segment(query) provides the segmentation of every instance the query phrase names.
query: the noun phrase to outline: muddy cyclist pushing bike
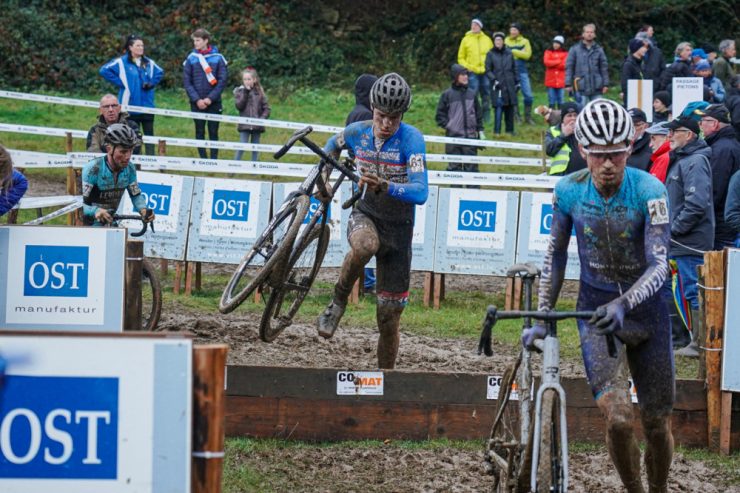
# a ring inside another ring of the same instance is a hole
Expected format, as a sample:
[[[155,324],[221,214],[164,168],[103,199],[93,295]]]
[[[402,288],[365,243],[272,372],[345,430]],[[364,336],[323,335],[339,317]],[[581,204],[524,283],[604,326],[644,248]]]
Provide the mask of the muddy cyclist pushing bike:
[[[398,350],[400,318],[408,300],[415,205],[426,203],[428,192],[425,146],[421,132],[412,126],[401,122],[411,103],[411,89],[404,79],[396,73],[389,73],[379,78],[372,86],[370,96],[373,118],[369,121],[353,123],[329,140],[325,148],[328,153],[338,155],[342,149],[351,149],[355,156],[355,162],[361,174],[359,186],[365,190],[350,216],[347,234],[351,250],[345,258],[334,291],[333,299],[318,319],[319,334],[326,338],[332,337],[344,312],[351,289],[370,259],[375,255],[377,263],[377,320],[379,332],[378,351],[378,364],[380,368],[394,368]]]
[[[626,360],[635,383],[647,445],[644,458],[650,492],[666,492],[673,447],[670,420],[674,398],[674,371],[670,328],[666,305],[662,298],[667,290],[663,288],[668,272],[667,257],[670,234],[665,187],[651,175],[625,166],[635,129],[626,109],[611,101],[599,99],[589,103],[577,117],[575,132],[581,154],[589,167],[560,179],[554,190],[552,228],[539,289],[539,311],[553,310],[564,279],[570,233],[575,228],[581,267],[577,311],[596,311],[592,319],[578,321],[583,360],[593,395],[607,422],[607,443],[610,456],[628,492],[645,492],[640,477],[640,452],[632,426],[632,405],[623,378],[622,366]],[[531,347],[548,332],[541,323],[522,331],[523,346]],[[609,357],[606,335],[614,335],[618,358]]]

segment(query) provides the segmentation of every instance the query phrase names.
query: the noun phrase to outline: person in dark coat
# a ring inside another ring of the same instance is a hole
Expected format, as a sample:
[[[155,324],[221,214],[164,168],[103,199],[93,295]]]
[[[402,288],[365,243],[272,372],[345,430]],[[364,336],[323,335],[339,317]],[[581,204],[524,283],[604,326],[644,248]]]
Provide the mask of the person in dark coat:
[[[734,245],[736,248],[740,248],[740,173],[735,173],[730,181],[727,198],[725,206],[725,213],[724,218],[725,224],[735,232],[736,236]]]
[[[714,250],[721,250],[725,247],[733,245],[736,235],[733,229],[726,225],[724,219],[724,211],[730,179],[740,168],[740,144],[735,137],[735,132],[730,123],[730,112],[724,104],[713,104],[702,110],[698,110],[701,117],[699,124],[704,134],[706,143],[711,147],[712,152],[710,162],[712,177],[713,199],[715,219]]]
[[[668,67],[664,71],[661,77],[660,90],[665,90],[671,93],[672,87],[672,79],[678,77],[693,77],[692,64],[692,45],[687,42],[682,42],[676,46],[674,62]]]
[[[471,139],[477,139],[483,130],[483,117],[481,107],[476,97],[476,93],[468,87],[468,71],[462,65],[452,64],[450,71],[453,85],[440,96],[435,117],[436,123],[445,130],[445,135],[449,137],[457,137]],[[477,155],[477,146],[454,144],[445,144],[445,154],[452,154],[473,156]],[[447,171],[457,171],[478,172],[478,163],[456,163],[450,162]]]
[[[507,133],[514,134],[514,112],[517,102],[517,92],[519,88],[519,76],[511,50],[504,43],[505,35],[500,32],[493,33],[494,47],[487,53],[485,63],[486,75],[491,82],[492,99],[496,110],[494,129],[494,134],[500,134],[502,114],[505,120],[505,128]]]
[[[621,76],[621,93],[620,95],[623,99],[623,104],[627,107],[627,98],[628,80],[640,80],[644,79],[643,68],[643,58],[648,49],[648,42],[638,39],[632,39],[629,43],[630,56],[626,57],[622,67]]]
[[[362,74],[357,79],[354,86],[355,98],[356,104],[346,119],[345,126],[360,121],[372,120],[373,113],[370,104],[370,91],[378,76],[370,74]]]
[[[732,125],[735,130],[736,137],[740,142],[740,75],[735,75],[730,82],[730,87],[727,93],[725,104],[730,112]]]
[[[644,79],[653,79],[653,91],[657,91],[660,85],[661,77],[666,65],[664,56],[653,37],[648,36],[646,32],[640,32],[634,37],[637,39],[641,39],[648,42],[648,50],[643,57],[643,75]]]
[[[627,160],[627,166],[639,169],[644,171],[648,171],[651,162],[650,160],[652,153],[650,146],[650,135],[645,132],[649,125],[646,120],[646,114],[638,108],[631,108],[628,112],[632,119],[635,130],[635,134],[633,138],[632,148],[632,152]]]
[[[667,91],[658,91],[654,93],[653,108],[653,123],[666,122],[671,119],[671,109],[672,99],[670,93]]]

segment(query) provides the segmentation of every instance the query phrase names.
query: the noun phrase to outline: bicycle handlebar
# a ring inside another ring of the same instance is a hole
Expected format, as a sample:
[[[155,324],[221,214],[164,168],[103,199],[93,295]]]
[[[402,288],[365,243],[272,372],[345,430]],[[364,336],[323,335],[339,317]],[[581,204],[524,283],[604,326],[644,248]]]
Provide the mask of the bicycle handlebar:
[[[274,159],[280,159],[297,141],[302,139],[308,135],[313,130],[311,126],[306,127],[295,131],[291,136],[287,142],[273,155]]]
[[[592,311],[548,311],[500,311],[494,306],[489,306],[484,321],[478,348],[478,355],[482,352],[489,357],[493,355],[492,344],[492,329],[497,320],[504,319],[526,318],[526,317],[544,321],[554,322],[571,318],[582,319],[589,319],[602,310]],[[618,353],[616,347],[613,334],[608,334],[606,337],[608,349],[610,357],[617,357]]]
[[[154,234],[155,230],[153,220],[151,223],[144,220],[144,216],[139,214],[131,215],[124,215],[112,214],[113,221],[130,220],[141,221],[143,227],[138,232],[130,233],[130,236],[135,237],[139,237],[145,234],[150,224],[151,224],[151,229]],[[149,217],[153,211],[147,207],[147,213],[146,217]]]
[[[314,130],[309,125],[305,128],[295,131],[284,145],[272,156],[276,159],[280,159],[296,142],[300,141],[316,154],[329,166],[337,170],[355,183],[359,182],[359,177],[355,172],[339,163],[335,158],[328,154],[319,146],[306,136]]]

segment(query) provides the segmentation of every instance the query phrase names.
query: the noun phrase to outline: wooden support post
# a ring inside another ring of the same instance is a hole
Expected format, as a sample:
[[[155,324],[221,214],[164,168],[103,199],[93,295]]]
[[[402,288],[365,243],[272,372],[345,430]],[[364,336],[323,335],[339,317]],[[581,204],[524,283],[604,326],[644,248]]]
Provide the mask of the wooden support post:
[[[434,273],[433,288],[433,308],[439,310],[441,303],[444,299],[444,291],[445,275],[440,273]]]
[[[124,290],[125,302],[125,308],[123,326],[123,331],[138,331],[142,329],[142,309],[141,288],[142,274],[143,252],[143,241],[133,240],[127,240],[126,247],[125,278],[125,286]]]
[[[703,341],[699,339],[700,346],[705,346],[704,357],[706,364],[708,447],[711,451],[718,452],[720,448],[720,429],[722,412],[721,373],[721,352],[723,345],[724,313],[725,305],[725,280],[724,276],[726,256],[724,251],[712,251],[704,254],[704,298],[705,314],[704,318],[705,336]]]
[[[164,279],[168,274],[168,260],[166,259],[160,259],[160,279]]]
[[[353,286],[353,287],[350,293],[349,299],[349,303],[356,304],[360,303],[359,302],[361,288],[360,283],[360,279],[358,279]]]
[[[520,310],[522,305],[522,286],[523,286],[521,277],[517,276],[511,276],[506,278],[505,310]]]
[[[434,272],[426,272],[424,277],[423,294],[423,303],[425,307],[429,307],[432,303],[433,294],[434,286]]]
[[[192,296],[193,272],[194,262],[185,262],[185,283],[184,294],[187,296]]]
[[[202,283],[201,285],[202,278],[201,273],[202,275],[202,263],[200,262],[196,262],[195,267],[195,290],[199,292],[201,289]]]
[[[720,435],[720,453],[726,456],[730,455],[731,449],[730,450],[731,440],[731,418],[733,393],[729,392],[723,391],[721,397],[721,412]]]
[[[176,263],[174,280],[173,281],[173,294],[178,295],[180,294],[181,283],[182,279],[182,273],[185,262],[181,261],[177,261]]]
[[[225,426],[225,368],[228,345],[195,345],[193,354],[193,449],[191,483],[192,493],[221,493],[221,488],[224,458]]]
[[[74,167],[70,166],[67,168],[66,179],[66,187],[68,195],[76,195],[76,176]],[[73,141],[71,132],[67,132],[65,138],[65,152],[69,153],[73,152]],[[69,214],[67,217],[67,225],[75,225],[75,218],[76,214]]]

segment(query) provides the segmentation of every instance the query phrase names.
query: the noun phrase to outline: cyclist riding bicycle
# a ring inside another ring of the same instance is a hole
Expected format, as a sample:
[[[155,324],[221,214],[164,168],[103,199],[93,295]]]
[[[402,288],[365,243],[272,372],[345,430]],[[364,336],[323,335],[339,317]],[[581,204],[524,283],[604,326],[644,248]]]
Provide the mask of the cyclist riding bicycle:
[[[428,195],[425,145],[421,131],[401,121],[411,102],[411,89],[405,80],[397,73],[389,73],[379,78],[371,88],[370,99],[374,117],[370,120],[351,124],[328,140],[324,150],[338,157],[341,149],[351,149],[355,156],[357,165],[362,175],[358,185],[367,190],[356,204],[350,216],[347,233],[351,249],[344,260],[332,301],[318,319],[319,334],[326,339],[332,337],[344,312],[351,289],[365,266],[374,255],[377,262],[377,309],[376,314],[379,331],[378,350],[378,368],[394,368],[398,351],[400,318],[408,300],[415,205],[425,203]]]
[[[123,124],[112,124],[107,128],[104,142],[107,150],[106,155],[92,160],[84,166],[82,174],[83,208],[83,220],[85,224],[98,226],[111,223],[113,219],[110,211],[115,211],[118,207],[124,191],[128,191],[135,208],[142,216],[145,222],[150,222],[154,220],[154,214],[151,210],[146,208],[146,201],[137,182],[136,169],[130,161],[134,148],[140,145],[139,137],[131,128]]]
[[[668,272],[667,256],[670,234],[666,188],[655,178],[639,170],[626,167],[634,131],[632,121],[625,108],[612,101],[600,99],[589,103],[578,116],[575,129],[580,154],[586,159],[588,168],[562,178],[555,187],[553,198],[553,218],[548,250],[544,261],[539,292],[539,310],[553,310],[563,282],[571,231],[575,226],[581,269],[577,311],[602,309],[593,319],[578,322],[584,364],[594,397],[607,422],[607,443],[610,455],[628,492],[644,492],[640,476],[640,453],[632,426],[632,407],[623,373],[625,357],[636,386],[643,428],[647,443],[644,457],[650,492],[665,492],[673,450],[670,417],[674,400],[674,369],[670,327],[663,288]],[[522,343],[531,348],[535,339],[544,337],[545,326],[536,325],[522,333]],[[615,335],[618,358],[609,357],[606,338],[607,333]]]

